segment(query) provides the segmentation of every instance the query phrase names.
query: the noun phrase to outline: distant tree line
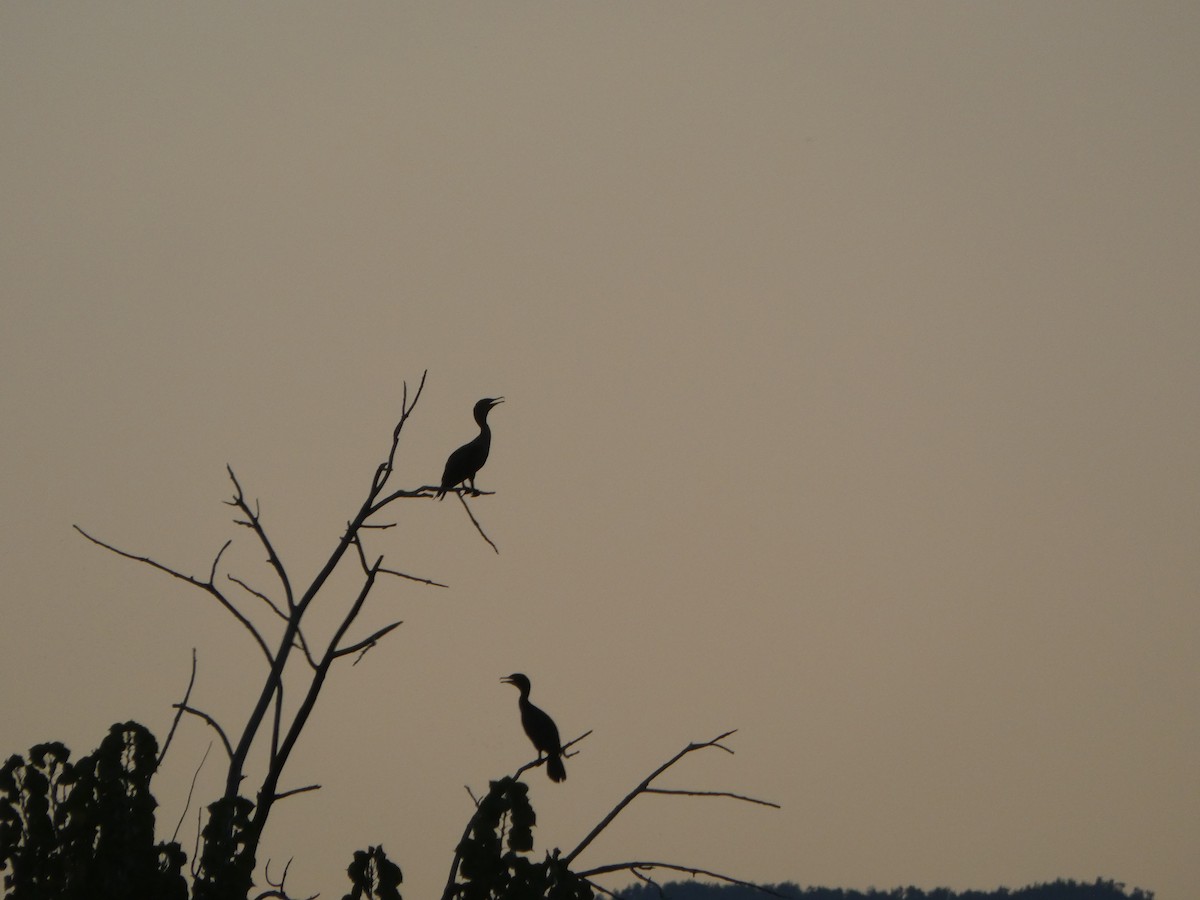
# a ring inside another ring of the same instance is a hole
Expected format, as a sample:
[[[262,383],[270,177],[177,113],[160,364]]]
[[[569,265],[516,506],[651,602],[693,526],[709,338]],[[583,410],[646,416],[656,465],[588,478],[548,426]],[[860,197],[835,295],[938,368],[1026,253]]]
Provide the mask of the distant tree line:
[[[1154,892],[1136,888],[1127,889],[1124,883],[1097,878],[1092,884],[1063,879],[1012,889],[1001,887],[991,891],[969,890],[958,892],[942,887],[927,890],[911,886],[882,890],[874,888],[864,891],[822,887],[803,887],[791,882],[761,886],[787,900],[1154,900]],[[764,900],[762,890],[747,886],[693,881],[677,881],[664,884],[643,883],[618,891],[622,900]]]

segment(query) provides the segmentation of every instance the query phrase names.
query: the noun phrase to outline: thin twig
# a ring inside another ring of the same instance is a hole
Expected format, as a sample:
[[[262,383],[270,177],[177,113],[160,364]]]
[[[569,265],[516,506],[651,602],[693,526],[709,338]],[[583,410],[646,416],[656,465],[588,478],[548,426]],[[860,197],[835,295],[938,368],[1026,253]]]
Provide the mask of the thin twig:
[[[564,859],[568,866],[616,817],[624,809],[641,793],[649,786],[652,781],[686,755],[697,750],[716,747],[732,753],[730,749],[720,744],[721,740],[735,733],[736,729],[726,732],[709,741],[701,743],[691,743],[657,768],[621,800]]]
[[[380,574],[386,574],[436,587],[448,588],[449,585],[429,579],[413,575],[387,568],[379,568]]]
[[[286,621],[288,617],[266,594],[262,592],[250,587],[246,582],[232,574],[226,574],[227,579],[241,587],[252,596],[262,601],[282,620]]]
[[[369,515],[373,515],[397,499],[410,498],[432,498],[439,489],[435,486],[423,486],[414,490],[396,490],[389,494],[381,500],[373,503],[369,509]]]
[[[231,574],[226,574],[228,579],[241,587],[248,593],[266,603],[276,615],[286,623],[289,619],[288,614],[283,612],[272,600],[263,593],[251,587],[241,579]],[[297,626],[295,630],[297,640],[296,645],[301,648],[311,668],[316,668],[316,662],[311,653],[301,628]]]
[[[172,704],[183,711],[201,718],[215,730],[221,739],[228,755],[232,760],[233,754],[233,749],[224,731],[221,727],[210,715],[192,707],[184,704]]]
[[[160,768],[177,729],[184,710],[178,708],[170,729],[158,756],[155,769]],[[197,669],[197,661],[196,648],[193,647],[190,679],[182,703],[186,705],[190,699],[190,695],[194,685]]]
[[[548,761],[550,757],[540,756],[538,758],[523,765],[516,770],[511,777],[515,780],[519,778],[523,773],[531,769],[545,765]],[[569,748],[582,741],[593,733],[593,728],[592,728],[570,741],[562,745],[561,749],[563,758],[570,758],[578,754],[579,750],[574,753],[568,753]]]
[[[76,530],[90,541],[122,557],[145,564],[157,570],[168,574],[210,594],[248,630],[269,662],[274,663],[271,651],[257,629],[228,599],[215,585],[214,581],[217,564],[225,550],[232,541],[227,541],[216,555],[212,567],[212,572],[208,583],[162,564],[148,557],[140,556],[120,549],[92,536],[78,525],[72,525]]]
[[[492,548],[499,555],[498,546],[488,537],[477,520],[474,516],[466,502],[463,492],[457,492],[457,497],[462,504],[475,528],[483,538]]]
[[[371,495],[376,495],[381,491],[394,470],[394,462],[403,428],[416,406],[423,391],[428,373],[427,368],[423,372],[411,404],[408,401],[408,389],[407,380],[402,381],[402,412],[399,420],[394,428],[392,445],[387,460],[378,467],[372,482]]]
[[[780,804],[730,792],[716,791],[701,791],[678,789],[665,789],[648,787],[641,793],[652,794],[725,797],[779,809],[783,808]]]
[[[332,653],[333,658],[337,658],[352,654],[375,645],[377,641],[402,624],[402,621],[396,621],[378,630],[369,636],[359,641],[354,644],[337,650]]]
[[[268,554],[268,561],[277,574],[283,587],[288,608],[293,609],[295,605],[292,587],[286,570],[261,524],[260,513],[257,501],[254,511],[250,510],[242,488],[231,466],[227,464],[227,471],[236,489],[236,494],[232,501],[226,501],[227,505],[235,506],[247,516],[248,521],[235,521],[249,528],[253,531]]]
[[[318,784],[314,784],[277,793],[275,793],[275,801],[298,794],[316,790],[322,787]]]
[[[193,848],[192,862],[190,868],[193,879],[197,878],[199,874],[199,866],[200,860],[199,849],[202,827],[201,829],[203,809],[197,808],[197,822],[196,835]]]
[[[694,876],[707,876],[727,883],[750,888],[778,897],[786,896],[768,887],[701,868],[654,861],[632,861],[605,865],[576,873],[579,877],[586,878],[608,873],[627,870],[641,878],[636,870],[647,869],[664,869],[688,874]]]
[[[185,817],[186,817],[194,792],[197,780],[210,751],[213,743],[210,741],[200,762],[193,775],[183,810],[172,837],[171,841],[175,842]]]

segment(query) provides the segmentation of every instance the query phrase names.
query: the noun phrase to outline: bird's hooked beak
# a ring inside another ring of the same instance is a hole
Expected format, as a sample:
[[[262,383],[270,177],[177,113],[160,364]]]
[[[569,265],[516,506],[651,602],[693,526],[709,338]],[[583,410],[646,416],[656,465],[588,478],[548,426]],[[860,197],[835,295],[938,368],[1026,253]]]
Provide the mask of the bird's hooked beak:
[[[504,402],[505,397],[498,397],[489,401],[489,408]]]
[[[511,676],[507,676],[500,679],[501,683],[511,684],[515,683]]]

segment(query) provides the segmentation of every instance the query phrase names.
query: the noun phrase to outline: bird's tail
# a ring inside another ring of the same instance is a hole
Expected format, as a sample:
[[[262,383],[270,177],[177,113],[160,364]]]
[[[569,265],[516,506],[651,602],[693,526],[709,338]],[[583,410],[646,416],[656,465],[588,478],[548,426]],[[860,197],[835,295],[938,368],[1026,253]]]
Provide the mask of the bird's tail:
[[[549,757],[547,764],[547,772],[550,779],[555,782],[563,782],[566,778],[566,774],[564,765],[561,756],[556,754]]]

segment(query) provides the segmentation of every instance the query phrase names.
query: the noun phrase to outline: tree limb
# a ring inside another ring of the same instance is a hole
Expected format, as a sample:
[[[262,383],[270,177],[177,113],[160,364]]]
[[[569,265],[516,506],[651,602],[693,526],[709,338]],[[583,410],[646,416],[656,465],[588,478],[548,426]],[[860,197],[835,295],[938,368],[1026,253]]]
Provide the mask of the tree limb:
[[[160,768],[173,738],[183,713],[182,707],[177,707],[177,712],[174,717],[171,727],[156,761],[156,769]],[[183,706],[188,703],[195,681],[197,669],[197,662],[196,649],[193,648],[192,653],[191,676],[182,702]]]
[[[275,794],[275,800],[280,800],[298,794],[316,790],[322,787],[318,784],[309,785],[281,792]]]
[[[780,804],[730,792],[716,791],[699,791],[679,789],[664,789],[647,787],[641,793],[650,794],[700,796],[725,797],[741,800],[750,803],[762,805],[778,809],[782,808]]]
[[[427,368],[423,372],[416,391],[410,404],[408,400],[408,391],[407,380],[402,382],[402,408],[401,417],[394,428],[392,444],[387,460],[378,467],[372,481],[371,494],[373,499],[381,491],[394,470],[394,462],[403,428],[418,403],[424,388],[428,372]],[[389,502],[389,500],[372,509],[372,512]]]
[[[462,504],[475,528],[487,543],[491,546],[495,553],[499,554],[498,546],[489,538],[482,528],[478,521],[474,516],[466,502],[463,491],[456,491],[457,497]]]
[[[231,574],[226,574],[228,579],[241,587],[248,593],[266,603],[275,614],[286,623],[289,618],[288,614],[283,612],[272,600],[263,593],[251,587],[244,581]],[[297,626],[296,631],[297,644],[302,650],[310,666],[315,669],[316,663],[305,638],[302,629]]]
[[[412,575],[396,570],[381,567],[379,570],[380,574],[387,574],[427,585],[447,588],[450,587],[446,584],[421,577]]]
[[[658,767],[620,801],[564,859],[568,866],[616,817],[624,809],[640,794],[644,792],[653,780],[689,753],[713,747],[732,753],[733,751],[719,742],[734,733],[737,729],[726,732],[706,742],[689,744],[667,761]]]
[[[349,655],[369,647],[375,645],[378,640],[402,624],[402,621],[396,621],[378,630],[362,640],[353,644],[337,650],[332,654],[332,658],[338,658]]]
[[[249,528],[253,531],[268,554],[268,561],[277,574],[283,587],[288,608],[293,609],[295,605],[293,591],[286,570],[262,527],[258,508],[252,511],[249,507],[242,488],[231,466],[227,464],[227,470],[236,490],[233,500],[225,503],[240,509],[247,519],[234,521]]]
[[[628,862],[610,864],[575,873],[582,878],[589,878],[599,875],[619,871],[627,870],[636,875],[638,870],[664,869],[688,874],[706,876],[731,884],[755,889],[777,897],[785,896],[770,888],[719,873],[695,867],[654,861],[632,861]]]
[[[221,739],[228,755],[233,758],[233,749],[224,731],[221,727],[210,715],[192,707],[184,704],[174,704],[174,706],[186,712],[202,719],[212,727],[217,733]]]
[[[180,829],[187,814],[194,793],[196,782],[211,749],[212,745],[211,740],[200,762],[193,775],[189,789],[184,808],[171,839],[173,843],[176,839]]]
[[[274,659],[268,646],[254,625],[228,599],[214,584],[215,573],[219,560],[232,541],[227,541],[218,552],[213,562],[209,581],[205,582],[164,565],[148,557],[138,555],[122,550],[91,535],[76,524],[72,526],[82,535],[93,543],[127,559],[140,562],[200,589],[211,595],[247,629],[258,645],[269,663],[273,664]]]

